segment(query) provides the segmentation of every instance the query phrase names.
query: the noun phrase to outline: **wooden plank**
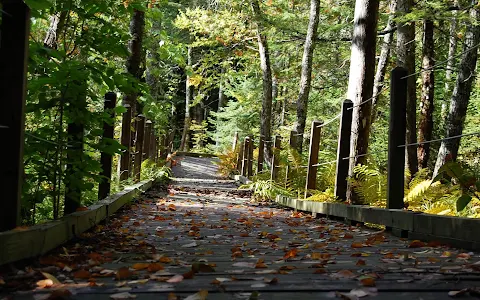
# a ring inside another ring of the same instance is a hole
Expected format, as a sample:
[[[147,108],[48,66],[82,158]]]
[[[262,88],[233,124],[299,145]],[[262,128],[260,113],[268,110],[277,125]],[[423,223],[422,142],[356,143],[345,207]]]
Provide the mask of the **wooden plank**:
[[[102,168],[100,175],[102,178],[99,184],[98,193],[98,200],[103,199],[107,197],[110,193],[111,182],[112,168],[112,154],[103,152],[102,151],[100,161]],[[105,113],[109,114],[110,120],[109,122],[104,121],[103,126],[103,134],[102,138],[104,144],[111,144],[107,139],[113,140],[114,136],[115,110],[116,102],[117,98],[116,93],[110,92],[105,95],[104,110]]]
[[[406,112],[407,90],[407,78],[408,72],[405,68],[397,67],[391,71],[390,106],[390,119],[388,145],[387,187],[387,208],[396,209],[404,209],[404,183],[405,149],[398,146],[405,144],[406,124]]]
[[[134,167],[134,174],[135,182],[141,181],[140,180],[141,174],[141,168],[143,153],[143,148],[145,132],[145,116],[141,115],[138,115],[137,118],[138,118],[136,132],[135,152]]]
[[[335,188],[334,193],[337,199],[341,200],[346,201],[347,197],[347,189],[349,165],[349,159],[343,159],[350,156],[350,145],[351,129],[353,113],[353,102],[347,99],[343,101],[342,108],[342,115],[340,123],[338,145],[337,152],[336,175],[335,184]]]
[[[242,162],[241,175],[243,176],[247,176],[248,166],[249,156],[250,150],[250,137],[245,137],[243,145],[243,149],[242,154],[243,152]]]
[[[123,103],[123,106],[128,110],[123,114],[122,119],[121,140],[120,142],[125,149],[122,153],[118,167],[118,176],[120,181],[125,180],[129,178],[131,174],[130,164],[131,154],[131,137],[132,115],[133,111],[131,105],[128,103]]]
[[[41,255],[63,244],[73,237],[82,233],[104,220],[108,216],[113,215],[117,210],[137,196],[151,187],[154,180],[147,180],[126,188],[120,192],[110,196],[94,205],[90,206],[88,211],[76,212],[66,216],[59,220],[33,226],[21,231],[15,230],[0,232],[0,266],[9,263]]]
[[[323,124],[323,121],[312,121],[311,133],[309,151],[309,155],[308,164],[306,184],[305,199],[309,194],[308,190],[315,190],[316,188],[317,166],[313,166],[318,163],[319,148],[320,142],[321,127],[318,127]]]
[[[274,140],[273,149],[273,153],[271,165],[271,180],[276,181],[278,173],[279,167],[279,162],[281,147],[281,137],[279,136],[275,136]]]
[[[4,1],[1,11],[2,17],[0,30],[1,34],[0,41],[0,88],[3,107],[0,111],[0,139],[4,144],[0,151],[3,161],[0,171],[0,187],[2,191],[2,199],[0,203],[0,232],[14,228],[21,223],[20,212],[21,195],[23,176],[23,164],[24,142],[26,85],[28,55],[28,45],[30,30],[30,9],[23,1],[15,0]]]

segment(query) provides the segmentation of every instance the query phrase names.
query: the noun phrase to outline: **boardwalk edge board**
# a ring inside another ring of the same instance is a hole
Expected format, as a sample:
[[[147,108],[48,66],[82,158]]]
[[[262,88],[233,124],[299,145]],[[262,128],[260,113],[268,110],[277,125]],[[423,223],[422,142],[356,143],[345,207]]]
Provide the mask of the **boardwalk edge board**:
[[[309,212],[335,218],[340,218],[350,222],[371,223],[382,225],[392,229],[393,234],[412,239],[417,239],[427,241],[436,241],[448,244],[448,245],[471,250],[480,250],[480,235],[476,231],[480,226],[480,219],[446,216],[429,214],[418,212],[407,211],[399,209],[388,209],[358,205],[348,205],[340,203],[332,203],[309,201],[294,199],[284,196],[279,195],[275,200],[277,204],[295,209],[300,211]]]
[[[214,154],[208,153],[204,153],[190,152],[180,151],[176,151],[175,154],[177,156],[185,156],[203,158],[216,158],[219,156]]]
[[[95,204],[88,207],[88,210],[76,212],[68,215],[58,220],[36,225],[24,230],[13,230],[0,232],[0,266],[9,263],[42,255],[86,231],[98,224],[112,215],[124,205],[142,193],[148,190],[156,180],[146,180],[136,184],[125,188],[124,190],[99,201]]]

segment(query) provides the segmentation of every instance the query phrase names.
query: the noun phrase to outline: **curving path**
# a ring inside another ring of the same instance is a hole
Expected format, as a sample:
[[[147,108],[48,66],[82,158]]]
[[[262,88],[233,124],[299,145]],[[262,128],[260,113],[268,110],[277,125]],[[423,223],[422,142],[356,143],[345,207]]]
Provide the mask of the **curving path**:
[[[73,243],[40,259],[27,268],[18,266],[0,280],[0,299],[46,299],[54,293],[61,298],[70,292],[73,299],[125,299],[129,297],[143,299],[325,299],[331,298],[354,299],[449,299],[449,292],[467,288],[465,299],[476,293],[480,275],[480,255],[474,253],[399,239],[381,231],[347,225],[328,219],[315,219],[308,215],[270,206],[262,206],[249,201],[248,193],[236,191],[237,183],[217,177],[212,159],[184,157],[179,159],[179,164],[173,168],[174,178],[166,193],[160,188],[151,190],[134,204],[104,226],[100,226]],[[32,289],[43,276],[39,271],[48,272],[63,284],[52,287],[61,291],[53,292],[52,288],[36,288],[32,294]]]

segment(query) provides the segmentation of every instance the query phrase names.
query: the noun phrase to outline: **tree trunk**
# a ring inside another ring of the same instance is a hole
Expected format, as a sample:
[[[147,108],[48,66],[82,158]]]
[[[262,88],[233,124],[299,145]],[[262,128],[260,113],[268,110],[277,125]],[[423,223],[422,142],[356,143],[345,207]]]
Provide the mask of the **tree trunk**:
[[[422,91],[420,107],[420,114],[418,136],[419,142],[423,142],[432,139],[434,102],[434,71],[433,69],[435,64],[434,57],[434,22],[428,19],[424,21],[424,28],[422,58]],[[430,144],[418,145],[417,153],[418,159],[418,168],[426,168],[428,163],[430,152]]]
[[[142,57],[143,53],[143,40],[145,25],[145,16],[144,11],[134,10],[130,24],[130,29],[131,39],[129,43],[129,49],[130,55],[127,60],[126,64],[127,70],[132,76],[138,79],[141,79],[143,71],[141,68]],[[131,138],[131,127],[129,123],[134,115],[142,112],[136,109],[137,105],[137,93],[135,92],[124,95],[123,103],[131,108],[131,114],[124,114],[122,123],[122,127],[127,126],[126,128],[122,128],[121,144],[128,149],[121,156],[119,171],[119,176],[120,180],[127,179],[130,174],[131,176],[131,149],[132,145]]]
[[[375,122],[378,103],[379,98],[384,86],[384,82],[387,66],[389,62],[390,56],[390,50],[393,39],[394,33],[393,29],[395,26],[395,13],[397,5],[397,0],[391,0],[389,9],[390,13],[385,31],[389,32],[384,35],[384,36],[379,59],[378,62],[374,82],[372,105],[372,114],[371,123]]]
[[[353,176],[353,170],[356,165],[365,164],[366,160],[366,156],[359,156],[367,153],[368,148],[371,117],[372,102],[367,100],[372,98],[375,69],[375,57],[379,0],[357,0],[355,8],[353,39],[351,54],[351,60],[349,80],[347,98],[353,100],[354,106],[352,124],[351,147],[350,154],[355,157],[350,159],[349,175]],[[354,204],[359,202],[358,196],[353,189],[350,183],[347,188],[347,200]]]
[[[406,143],[417,143],[416,130],[416,76],[414,75],[415,71],[415,25],[414,21],[409,23],[399,23],[397,33],[397,65],[405,68],[408,70],[409,76],[407,80],[407,96]],[[406,147],[406,166],[412,177],[418,170],[417,151],[415,147]],[[411,12],[413,4],[413,0],[398,0],[397,7],[398,15],[402,16]]]
[[[260,125],[260,134],[265,140],[264,156],[267,164],[270,164],[273,156],[272,150],[271,131],[272,96],[272,73],[267,40],[264,28],[262,22],[262,13],[261,13],[258,0],[252,0],[251,3],[252,8],[256,22],[257,28],[257,37],[259,48],[260,61],[263,74],[263,92],[262,107]]]
[[[180,151],[188,151],[190,136],[189,134],[191,122],[190,106],[192,99],[193,93],[193,89],[190,85],[190,77],[187,71],[186,84],[186,89],[185,108],[185,112],[184,125],[181,142],[180,147]],[[187,52],[187,68],[192,67],[192,49],[189,45]]]
[[[319,19],[320,0],[310,0],[310,12],[309,23],[307,31],[307,34],[304,46],[304,51],[302,61],[302,65],[299,94],[297,100],[296,107],[297,105],[297,119],[295,125],[295,130],[299,136],[303,136],[305,129],[309,94],[311,89],[313,54],[315,47],[315,39],[317,36],[317,31]],[[297,149],[300,154],[302,152],[303,144],[303,138],[299,138],[297,141]]]
[[[462,55],[455,86],[453,92],[450,103],[450,107],[446,123],[446,138],[462,134],[465,119],[472,89],[472,85],[475,81],[475,72],[478,54],[478,45],[480,42],[480,27],[478,22],[480,21],[478,8],[476,5],[477,1],[473,0],[470,12],[470,20],[472,23],[468,25],[465,35],[465,40]],[[460,138],[457,138],[449,140],[443,141],[440,147],[434,171],[434,177],[437,173],[439,168],[446,162],[450,160],[456,160],[460,143]]]
[[[48,30],[44,40],[44,46],[51,49],[57,49],[58,38],[59,34],[63,31],[64,26],[67,15],[67,11],[61,11],[59,15],[54,15],[50,17],[50,25],[49,30]]]
[[[450,28],[449,41],[449,48],[447,62],[445,77],[444,98],[442,102],[442,106],[441,115],[442,119],[446,119],[448,108],[448,103],[447,99],[451,96],[451,87],[450,85],[452,80],[452,76],[455,66],[456,62],[455,53],[456,55],[458,37],[457,39],[457,22],[458,24],[457,17],[458,11],[452,11],[453,16],[451,20]],[[454,5],[458,6],[458,1],[454,1]]]

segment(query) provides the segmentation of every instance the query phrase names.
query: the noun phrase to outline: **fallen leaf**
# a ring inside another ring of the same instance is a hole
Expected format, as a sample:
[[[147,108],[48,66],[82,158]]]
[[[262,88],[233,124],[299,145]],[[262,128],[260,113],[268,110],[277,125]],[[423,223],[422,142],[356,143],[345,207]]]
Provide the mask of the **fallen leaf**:
[[[117,270],[116,277],[117,280],[121,280],[129,278],[131,275],[131,273],[128,267],[122,267]]]
[[[290,258],[293,258],[297,256],[298,249],[295,248],[290,250],[284,255],[283,259],[286,260]]]
[[[447,294],[451,297],[457,297],[465,295],[469,290],[469,288],[464,288],[464,289],[456,291],[451,291]]]
[[[356,264],[358,266],[362,266],[366,265],[366,264],[365,260],[359,259]]]
[[[168,294],[167,300],[178,300],[178,298],[175,293],[172,292]]]
[[[176,206],[174,204],[170,204],[169,206],[168,204],[168,210],[172,211],[176,211]]]
[[[367,278],[362,278],[360,281],[363,286],[372,287],[376,286],[375,279],[371,277],[365,277]]]
[[[132,268],[136,270],[143,270],[148,268],[149,266],[149,264],[147,263],[137,263],[133,265]]]
[[[409,244],[409,248],[420,248],[425,247],[425,243],[419,240],[415,240],[413,241]]]
[[[323,274],[327,273],[326,269],[322,268],[319,268],[317,269],[312,273],[317,274]]]
[[[211,266],[207,264],[203,263],[193,263],[191,268],[194,273],[200,273],[198,272],[206,273],[215,272],[215,269]]]
[[[165,282],[172,283],[177,283],[183,281],[184,277],[181,275],[176,275],[172,277]]]
[[[468,253],[461,253],[457,255],[457,257],[458,259],[467,260],[471,258],[471,255]]]
[[[343,238],[348,239],[353,239],[354,238],[352,234],[348,233],[345,233],[343,237]]]
[[[77,271],[73,274],[73,276],[74,278],[79,279],[89,279],[91,277],[91,273],[89,271],[82,269]]]
[[[42,289],[43,288],[49,288],[53,286],[54,284],[52,280],[50,279],[43,279],[45,280],[40,280],[36,283],[38,287]]]
[[[194,242],[180,246],[183,248],[189,248],[198,246],[199,245],[195,242]]]
[[[121,292],[123,293],[119,293],[110,295],[110,298],[115,300],[128,299],[134,299],[138,296],[134,295],[133,295],[127,292]]]
[[[331,277],[336,278],[355,278],[356,276],[352,271],[348,270],[341,270],[337,272],[330,275]]]
[[[191,295],[184,299],[185,300],[206,300],[208,295],[208,291],[206,290],[200,290],[198,293]]]
[[[255,263],[243,262],[238,262],[231,265],[234,267],[240,267],[255,268],[256,264]]]
[[[164,269],[163,265],[162,265],[158,263],[150,263],[147,268],[148,272],[152,272],[150,273],[156,272],[161,270],[165,270]]]
[[[363,248],[363,244],[359,242],[356,242],[351,244],[351,248]]]
[[[75,210],[78,212],[84,211],[88,211],[90,209],[87,207],[79,207]]]
[[[329,259],[331,256],[331,254],[327,253],[312,253],[311,256],[312,259],[315,260],[320,260]]]
[[[47,279],[51,280],[53,283],[54,284],[61,284],[61,282],[54,276],[49,273],[45,272],[41,272],[42,275]]]

